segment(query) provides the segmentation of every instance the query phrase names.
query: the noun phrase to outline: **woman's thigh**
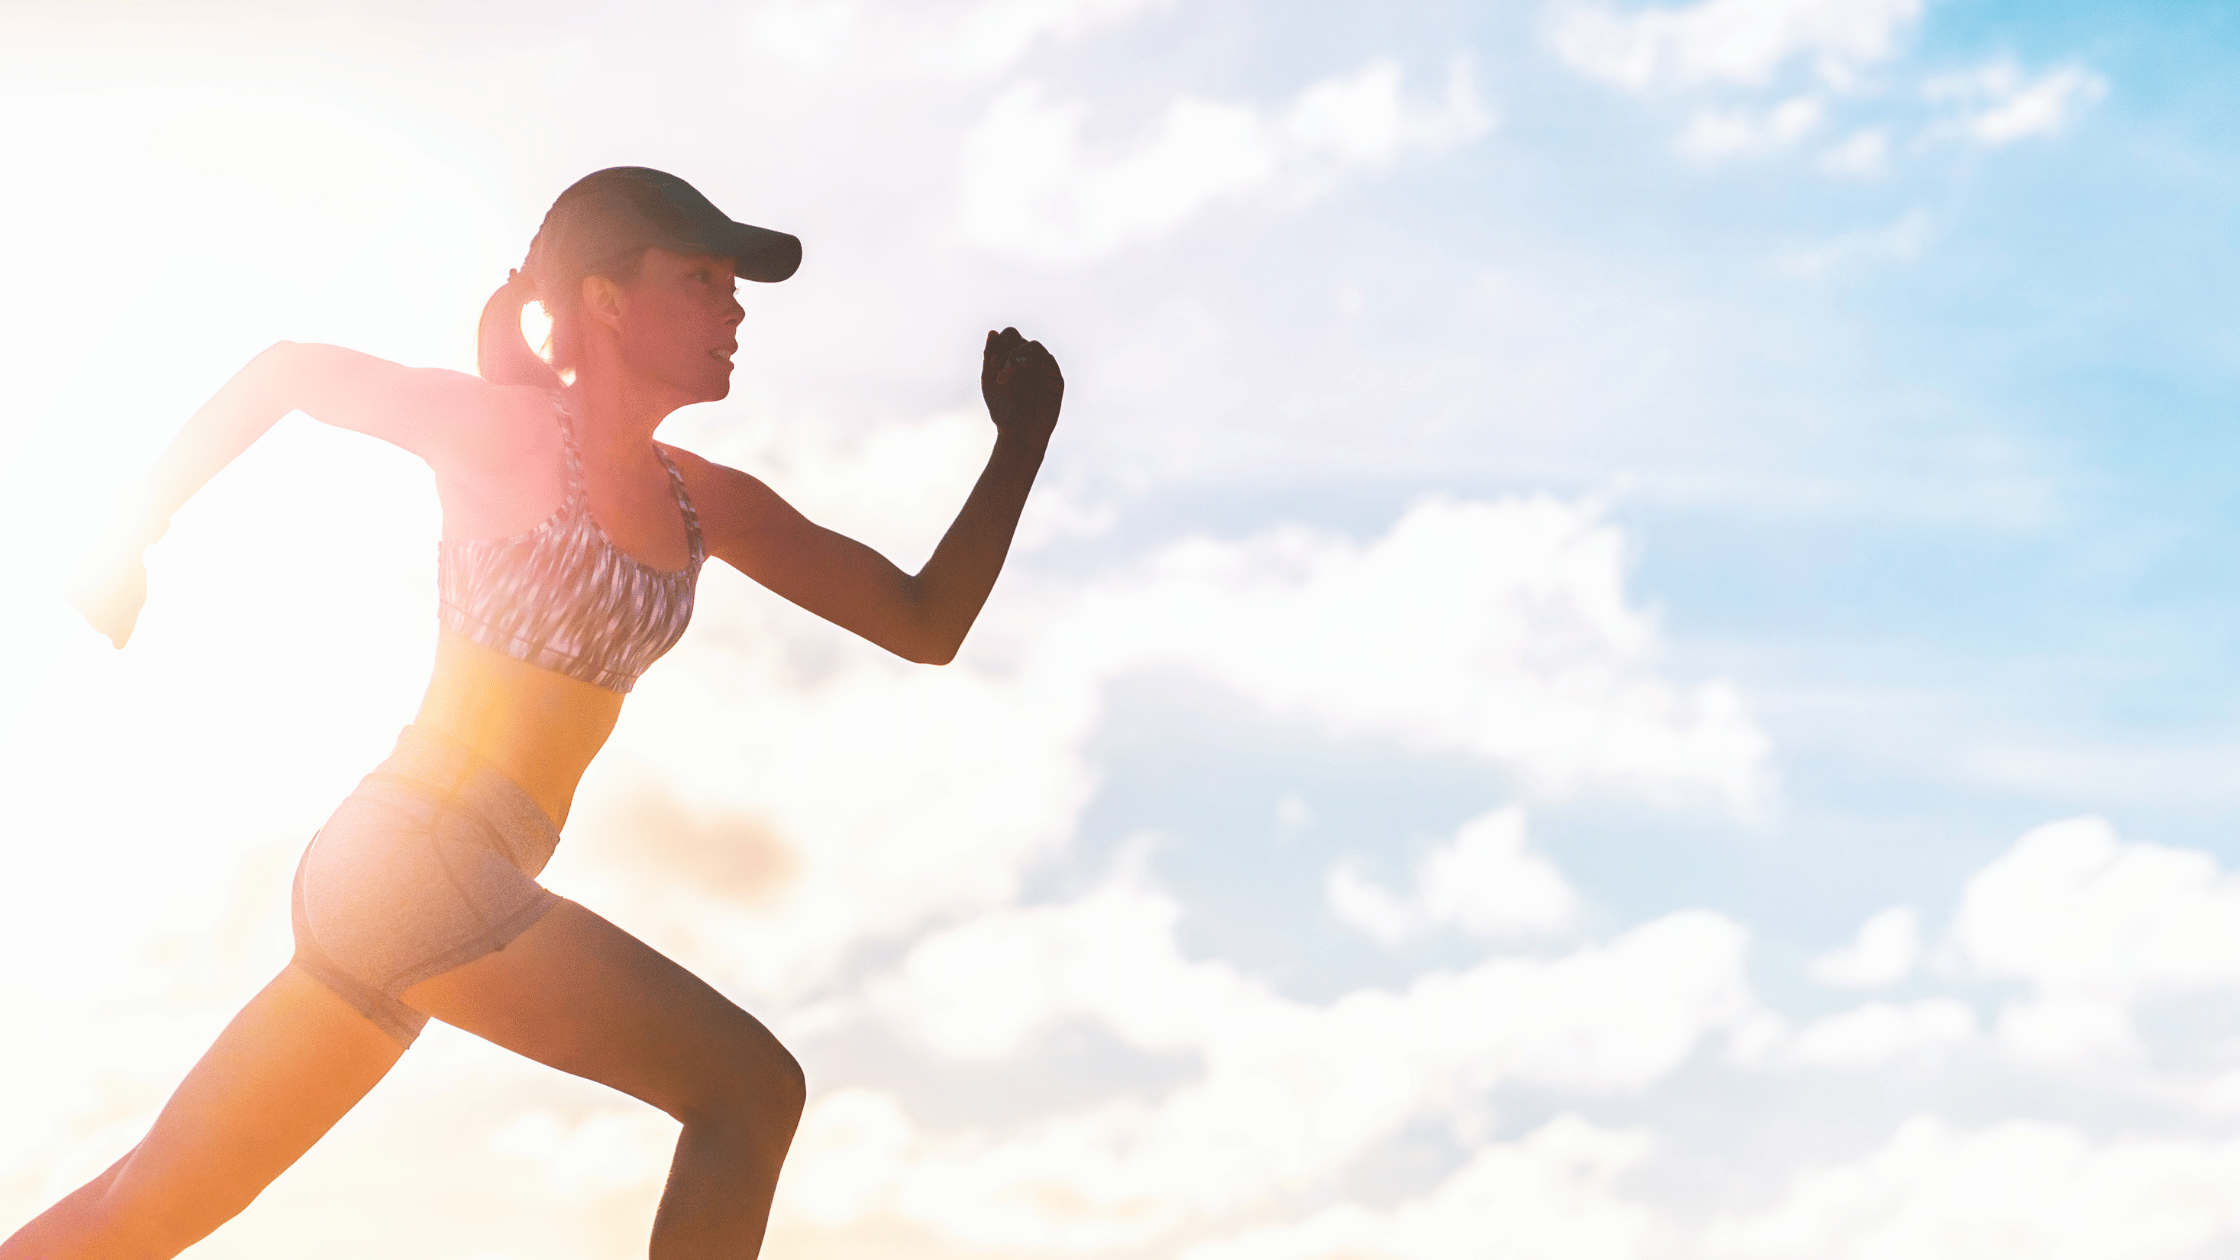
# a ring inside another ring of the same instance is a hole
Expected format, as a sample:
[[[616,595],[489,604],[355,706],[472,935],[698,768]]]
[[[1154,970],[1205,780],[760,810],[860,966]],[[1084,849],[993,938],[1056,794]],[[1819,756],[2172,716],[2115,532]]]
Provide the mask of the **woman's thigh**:
[[[689,971],[611,923],[572,901],[562,900],[504,948],[406,989],[401,998],[408,1006],[539,1062],[617,1088],[687,1122],[715,1112],[764,1111],[782,1120],[788,1138],[804,1092],[798,1064],[762,1024]]]
[[[141,1143],[105,1176],[96,1200],[87,1204],[92,1232],[110,1239],[95,1255],[168,1254],[202,1237],[239,1211],[318,1140],[387,1073],[403,1053],[399,1043],[293,964],[258,993],[228,1025],[178,1087]]]

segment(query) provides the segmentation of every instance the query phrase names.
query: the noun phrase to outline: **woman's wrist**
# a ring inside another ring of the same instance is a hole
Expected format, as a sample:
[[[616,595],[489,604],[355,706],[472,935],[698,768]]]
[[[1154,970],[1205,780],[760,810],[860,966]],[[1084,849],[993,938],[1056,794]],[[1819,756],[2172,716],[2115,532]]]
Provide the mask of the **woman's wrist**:
[[[1014,427],[998,426],[991,462],[1000,457],[1029,460],[1037,466],[1044,458],[1051,435],[1048,431],[1032,434],[1025,433]]]
[[[1023,436],[999,435],[987,461],[986,472],[1004,480],[1018,480],[1030,484],[1037,478],[1047,450],[1047,439],[1039,440]]]
[[[156,542],[167,532],[170,522],[170,514],[155,510],[144,497],[135,495],[133,502],[121,504],[112,519],[103,541],[108,549],[119,551],[140,551]]]

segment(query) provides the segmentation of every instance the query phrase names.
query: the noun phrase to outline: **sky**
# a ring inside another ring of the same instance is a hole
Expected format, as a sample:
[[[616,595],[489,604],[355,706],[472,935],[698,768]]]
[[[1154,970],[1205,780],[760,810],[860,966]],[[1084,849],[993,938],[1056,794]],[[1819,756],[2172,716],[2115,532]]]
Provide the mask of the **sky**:
[[[0,149],[14,174],[0,526],[23,543],[0,613],[14,679],[0,765],[8,877],[0,880],[0,1228],[10,1228],[126,1151],[201,1048],[289,955],[286,882],[301,845],[410,718],[433,654],[433,487],[409,455],[293,416],[206,489],[150,554],[151,602],[122,653],[78,623],[58,592],[78,549],[186,415],[256,351],[283,337],[471,370],[475,317],[562,186],[615,163],[673,170],[738,217],[804,238],[797,277],[748,291],[733,397],[673,416],[663,439],[754,472],[811,515],[914,567],[931,551],[992,440],[972,387],[984,331],[1014,323],[1061,358],[1068,404],[1008,570],[954,665],[905,665],[720,570],[707,575],[693,631],[638,687],[544,880],[678,958],[770,1024],[805,1063],[812,1100],[780,1186],[767,1255],[1324,1260],[2217,1256],[2240,1248],[2240,673],[2227,556],[2240,536],[2236,81],[2240,15],[2215,2],[2096,6],[1999,0],[1520,0],[1500,4],[1108,0],[0,5]],[[245,1214],[190,1255],[582,1260],[639,1254],[675,1126],[653,1110],[433,1025],[386,1083]]]

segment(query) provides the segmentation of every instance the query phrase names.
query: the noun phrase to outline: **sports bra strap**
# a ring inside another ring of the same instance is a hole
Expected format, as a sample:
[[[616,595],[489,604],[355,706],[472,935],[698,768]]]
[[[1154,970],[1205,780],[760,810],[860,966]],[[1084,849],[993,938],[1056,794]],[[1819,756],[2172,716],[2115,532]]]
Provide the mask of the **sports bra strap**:
[[[700,524],[696,509],[686,489],[681,471],[657,442],[654,450],[668,471],[673,496],[678,504],[688,537],[688,547],[692,565],[696,567],[705,560],[706,553]]]
[[[685,486],[681,472],[659,443],[653,443],[654,451],[667,471],[673,496],[686,527],[691,565],[696,568],[706,557],[702,531],[696,509]],[[551,395],[559,421],[566,459],[569,498],[588,503],[588,487],[581,454],[573,433],[573,417],[566,404],[565,395],[556,392]]]

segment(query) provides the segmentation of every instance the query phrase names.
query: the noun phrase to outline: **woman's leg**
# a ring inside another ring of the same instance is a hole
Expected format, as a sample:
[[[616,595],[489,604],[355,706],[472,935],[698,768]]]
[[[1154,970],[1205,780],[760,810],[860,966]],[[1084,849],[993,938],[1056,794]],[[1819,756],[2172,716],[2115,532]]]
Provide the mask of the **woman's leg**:
[[[746,1260],[759,1250],[779,1169],[806,1099],[800,1066],[761,1023],[674,962],[580,905],[563,900],[503,949],[423,982],[402,994],[411,1007],[548,1065],[616,1088],[662,1109],[684,1125],[653,1229],[652,1260]]]
[[[624,1091],[662,1109],[684,1125],[654,1230],[653,1260],[750,1257],[759,1249],[778,1172],[806,1096],[799,1065],[761,1024],[680,966],[582,907],[564,901],[501,950],[415,986],[404,995],[411,1006],[539,1061]],[[243,1209],[377,1083],[403,1054],[399,1043],[301,969],[290,965],[236,1016],[175,1092],[142,1142],[116,1164],[0,1244],[0,1260],[168,1260]]]
[[[383,1077],[404,1052],[401,1045],[320,983],[291,964],[232,1020],[170,1098],[142,1142],[110,1168],[0,1244],[1,1260],[168,1260],[238,1213],[309,1148]]]

